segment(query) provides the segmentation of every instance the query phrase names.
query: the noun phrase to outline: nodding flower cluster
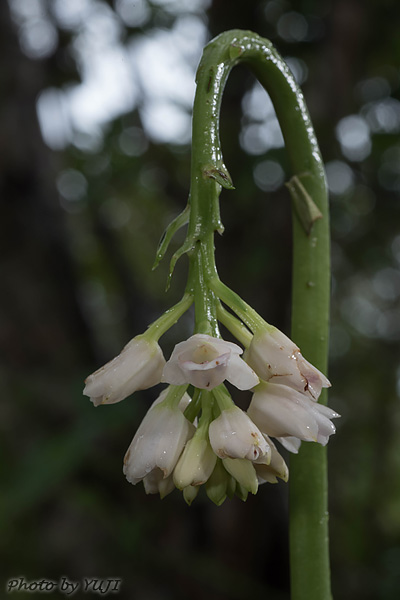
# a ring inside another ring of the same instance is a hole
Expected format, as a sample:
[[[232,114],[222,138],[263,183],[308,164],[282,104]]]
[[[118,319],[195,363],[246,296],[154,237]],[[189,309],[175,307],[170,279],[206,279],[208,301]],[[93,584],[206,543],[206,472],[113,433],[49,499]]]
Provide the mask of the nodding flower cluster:
[[[191,504],[203,484],[209,498],[218,505],[234,494],[245,500],[249,492],[255,494],[260,483],[276,483],[278,478],[288,481],[288,468],[271,438],[275,439],[290,452],[297,453],[302,441],[315,442],[325,446],[335,430],[332,419],[340,416],[333,410],[317,402],[322,389],[330,386],[328,379],[302,356],[298,347],[278,329],[266,324],[252,334],[248,332],[246,351],[234,343],[199,332],[176,346],[167,362],[157,341],[147,332],[131,340],[118,356],[87,378],[84,392],[95,405],[116,403],[138,390],[147,389],[161,382],[168,384],[148,410],[126,453],[123,470],[128,481],[135,484],[142,480],[146,493],[159,493],[162,498],[176,488],[182,490],[186,503]],[[241,390],[252,390],[252,397],[246,413],[235,405],[224,381]]]
[[[220,280],[215,261],[214,235],[224,230],[220,215],[219,198],[222,189],[234,189],[231,177],[224,163],[219,132],[219,118],[224,87],[231,69],[241,61],[248,64],[268,91],[272,90],[293,173],[288,185],[301,235],[294,235],[293,295],[294,327],[304,332],[322,365],[326,353],[329,273],[329,222],[324,216],[327,208],[322,160],[302,95],[289,69],[270,42],[249,31],[232,30],[221,34],[205,47],[196,76],[197,89],[193,108],[191,180],[187,206],[167,227],[159,243],[153,268],[164,258],[175,233],[187,225],[186,238],[171,257],[167,288],[179,257],[186,255],[189,263],[186,288],[182,299],[152,323],[144,333],[132,339],[118,356],[87,378],[84,392],[95,406],[119,402],[134,392],[162,383],[167,384],[147,412],[126,453],[123,470],[129,482],[135,484],[142,480],[146,493],[159,493],[162,498],[175,488],[182,490],[186,502],[190,505],[203,485],[208,497],[218,505],[234,495],[246,500],[248,493],[256,494],[259,483],[288,481],[288,469],[275,444],[275,440],[289,452],[297,453],[302,441],[326,445],[335,428],[332,422],[339,414],[318,401],[322,390],[330,386],[328,378],[304,358],[296,344],[277,329],[265,322],[257,312]],[[194,303],[194,308],[194,336],[178,343],[166,362],[158,340]],[[246,412],[235,404],[229,391],[232,387],[253,392]],[[233,335],[240,345],[221,338],[218,321]]]

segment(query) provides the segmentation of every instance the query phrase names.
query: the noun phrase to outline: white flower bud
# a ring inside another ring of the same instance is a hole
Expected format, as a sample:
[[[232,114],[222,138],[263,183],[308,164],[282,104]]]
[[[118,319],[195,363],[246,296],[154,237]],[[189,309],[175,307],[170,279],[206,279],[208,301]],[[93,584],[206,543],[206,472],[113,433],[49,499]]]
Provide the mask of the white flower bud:
[[[174,470],[173,477],[174,482],[177,488],[182,489],[191,486],[197,486],[206,482],[213,472],[217,458],[208,441],[195,435],[192,439],[189,440]]]
[[[145,416],[130,445],[124,459],[124,473],[129,482],[136,484],[155,470],[161,470],[164,480],[171,474],[187,441],[194,434],[194,427],[184,416],[180,409],[172,409],[167,406],[158,404],[152,406]],[[149,489],[151,485],[150,479],[148,479]]]
[[[82,394],[89,396],[94,405],[117,403],[136,391],[149,388],[159,383],[165,362],[161,349],[157,342],[147,340],[142,336],[138,336],[130,341],[123,349],[119,355],[88,377],[85,382],[86,386]]]
[[[230,483],[231,479],[232,479],[228,473],[224,468],[221,460],[217,460],[214,470],[210,477],[206,483],[205,487],[207,495],[211,501],[218,506],[219,506],[225,501]]]
[[[199,486],[189,486],[183,489],[183,496],[186,503],[190,506],[197,496],[199,492],[200,488]]]
[[[300,392],[307,395],[313,400],[317,400],[323,388],[330,387],[330,381],[303,357],[298,347],[285,335],[276,328],[272,332],[266,331],[255,334],[245,355],[245,359],[261,379],[289,386]]]
[[[246,491],[256,494],[258,489],[258,481],[255,469],[253,465],[252,461],[239,458],[226,458],[221,461],[224,467],[234,478],[238,483],[244,487]]]
[[[219,385],[226,379],[241,390],[253,388],[259,381],[257,375],[239,356],[243,352],[241,348],[235,344],[203,334],[195,334],[185,341],[177,344],[163,370],[162,381],[176,385],[191,384],[197,388],[210,390]]]
[[[327,407],[312,401],[304,395],[287,386],[271,383],[262,383],[256,389],[247,412],[250,417],[260,429],[264,433],[269,436],[278,437],[293,436],[305,441],[314,441],[326,445],[331,434],[335,433],[335,428],[330,419],[339,417],[338,413]]]
[[[246,458],[249,460],[256,460],[259,456],[270,455],[270,448],[263,436],[261,432],[251,419],[241,409],[233,405],[230,409],[222,410],[219,417],[210,423],[209,430],[209,436],[211,445],[216,455],[222,458],[228,457],[235,458]]]

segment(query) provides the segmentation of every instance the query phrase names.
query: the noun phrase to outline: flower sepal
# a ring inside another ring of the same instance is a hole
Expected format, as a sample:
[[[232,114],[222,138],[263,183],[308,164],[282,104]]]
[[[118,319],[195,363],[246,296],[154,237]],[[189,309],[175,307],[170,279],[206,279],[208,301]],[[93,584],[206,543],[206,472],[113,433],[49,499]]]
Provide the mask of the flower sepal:
[[[143,478],[143,483],[146,494],[159,494],[161,499],[162,499],[172,492],[175,488],[171,474],[168,477],[164,478],[164,472],[160,469],[153,469],[150,473]]]
[[[201,487],[195,486],[190,485],[183,489],[183,496],[186,503],[190,506],[197,496],[199,492],[200,488]]]

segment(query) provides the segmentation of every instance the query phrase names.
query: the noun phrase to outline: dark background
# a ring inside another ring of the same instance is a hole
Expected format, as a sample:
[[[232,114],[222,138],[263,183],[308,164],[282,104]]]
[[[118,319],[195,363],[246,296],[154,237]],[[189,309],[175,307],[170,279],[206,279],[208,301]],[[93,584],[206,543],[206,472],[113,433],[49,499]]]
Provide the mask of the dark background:
[[[397,600],[400,592],[400,410],[399,406],[400,272],[400,67],[399,4],[394,0],[370,1],[198,1],[11,0],[0,2],[0,88],[1,292],[0,296],[1,404],[1,570],[5,580],[22,575],[31,580],[92,577],[124,579],[119,598],[141,600],[195,599],[242,600],[260,594],[275,600],[289,598],[287,484],[265,485],[245,503],[235,499],[217,508],[201,494],[189,509],[178,491],[161,501],[124,481],[121,460],[156,390],[142,392],[117,405],[95,408],[82,396],[83,378],[117,353],[126,342],[182,296],[187,259],[179,261],[170,292],[164,293],[168,262],[150,273],[157,244],[165,225],[183,209],[187,199],[190,171],[190,119],[194,74],[204,43],[229,28],[251,29],[272,40],[301,82],[325,161],[331,195],[332,259],[331,405],[343,415],[329,444],[331,543],[333,590],[335,598]],[[216,240],[217,262],[222,279],[258,309],[268,321],[290,333],[291,228],[289,194],[283,183],[291,176],[274,114],[250,73],[240,66],[232,73],[225,92],[222,116],[222,147],[236,189],[220,195],[225,234]],[[161,340],[166,354],[191,331],[190,314]]]

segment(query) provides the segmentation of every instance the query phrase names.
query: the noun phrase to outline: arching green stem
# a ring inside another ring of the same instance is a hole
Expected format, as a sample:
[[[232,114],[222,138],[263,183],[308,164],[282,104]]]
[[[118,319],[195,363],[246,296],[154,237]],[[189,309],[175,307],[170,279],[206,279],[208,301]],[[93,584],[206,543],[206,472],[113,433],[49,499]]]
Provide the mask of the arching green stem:
[[[232,299],[229,289],[220,282],[215,269],[213,236],[215,231],[222,232],[218,201],[221,187],[232,188],[232,182],[223,160],[219,137],[219,116],[224,86],[231,69],[240,62],[247,64],[267,91],[274,105],[284,138],[292,174],[288,187],[292,197],[294,253],[293,262],[293,290],[292,337],[301,348],[304,355],[320,369],[326,371],[328,335],[329,295],[329,226],[326,187],[322,160],[302,94],[287,66],[268,40],[263,39],[251,32],[235,30],[220,35],[206,47],[197,74],[197,87],[193,117],[193,147],[188,236],[182,249],[176,253],[173,263],[184,251],[189,253],[191,279],[200,282],[195,288],[195,303],[201,305],[196,320],[196,330],[208,332],[207,315],[215,322],[217,296],[227,303],[250,329],[252,324],[248,319],[249,311],[236,299]],[[290,544],[292,600],[329,600],[331,596],[329,568],[327,501],[326,450],[317,444],[303,444],[299,454],[291,460],[290,487]]]

